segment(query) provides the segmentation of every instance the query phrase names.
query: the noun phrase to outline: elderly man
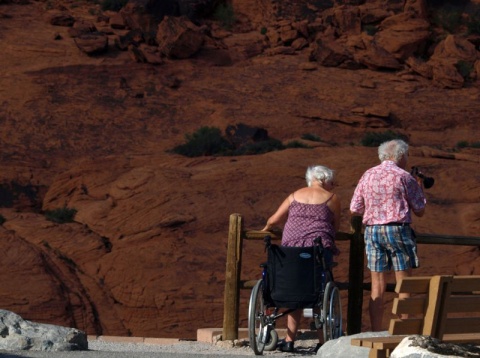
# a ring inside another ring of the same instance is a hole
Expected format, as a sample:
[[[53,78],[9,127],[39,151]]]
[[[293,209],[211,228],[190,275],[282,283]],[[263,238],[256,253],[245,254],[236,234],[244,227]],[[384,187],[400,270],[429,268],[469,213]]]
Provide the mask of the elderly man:
[[[384,309],[384,296],[386,289],[385,273],[393,268],[396,281],[411,275],[411,268],[418,268],[417,248],[413,231],[410,226],[412,212],[417,216],[423,216],[426,204],[426,200],[423,191],[421,178],[415,178],[405,170],[408,157],[408,145],[402,140],[393,140],[380,144],[378,153],[381,164],[367,170],[361,178],[354,192],[350,205],[350,211],[352,215],[363,216],[363,223],[365,227],[365,243],[367,259],[367,266],[371,272],[371,298],[369,304],[369,311],[372,331],[382,331],[382,325]]]

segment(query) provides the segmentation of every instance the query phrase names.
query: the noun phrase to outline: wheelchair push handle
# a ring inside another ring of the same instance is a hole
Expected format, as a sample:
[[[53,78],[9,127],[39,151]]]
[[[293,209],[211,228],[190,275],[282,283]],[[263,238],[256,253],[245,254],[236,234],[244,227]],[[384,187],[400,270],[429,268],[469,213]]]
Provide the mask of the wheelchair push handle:
[[[272,239],[270,235],[266,235],[264,238],[265,250],[264,249],[265,253],[269,247],[270,249],[271,243],[271,239]]]

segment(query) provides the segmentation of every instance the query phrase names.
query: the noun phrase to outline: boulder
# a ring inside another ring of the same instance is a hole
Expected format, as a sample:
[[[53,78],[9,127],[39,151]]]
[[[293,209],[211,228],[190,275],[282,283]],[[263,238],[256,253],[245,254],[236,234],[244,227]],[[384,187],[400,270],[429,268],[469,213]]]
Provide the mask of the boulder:
[[[164,12],[161,8],[153,10],[151,9],[152,5],[150,3],[154,1],[142,0],[132,0],[127,3],[125,7],[121,9],[119,13],[122,17],[126,27],[132,30],[138,30],[142,32],[147,42],[154,42],[158,25],[165,15],[165,13],[170,14],[170,13],[177,14],[176,10],[166,11]],[[163,4],[170,4],[172,1],[162,1],[157,3],[160,5]],[[115,23],[121,23],[118,19]]]
[[[429,336],[424,336],[416,335],[404,338],[400,344],[393,350],[390,356],[392,358],[429,358],[452,357],[474,357],[480,355],[480,348],[471,344],[462,344],[446,343]]]
[[[474,44],[462,37],[454,35],[448,35],[445,39],[438,44],[435,49],[434,52],[430,58],[430,61],[445,62],[455,64],[459,61],[464,61],[473,64],[476,60],[480,58],[479,53],[476,49]]]
[[[70,14],[66,12],[52,12],[47,15],[49,23],[54,26],[71,27],[72,27],[75,22],[75,18]]]
[[[405,62],[407,66],[408,65],[412,71],[426,78],[430,79],[433,77],[433,73],[432,66],[430,65],[426,62],[418,58],[414,57],[409,57]]]
[[[168,16],[159,24],[156,39],[158,43],[160,52],[167,57],[182,59],[188,58],[190,57],[200,50],[204,41],[204,35],[199,31],[201,30],[185,17],[172,17]]]
[[[368,41],[368,38],[365,38],[364,41],[365,49],[359,49],[354,53],[353,57],[356,62],[368,68],[373,70],[386,69],[398,70],[402,67],[399,61],[396,59],[394,55],[387,51],[382,47],[378,46],[375,41]]]
[[[427,18],[428,14],[427,9],[427,5],[426,0],[406,0],[405,3],[404,12],[412,12],[418,17],[423,18]]]
[[[319,350],[318,349],[317,356],[324,358],[348,358],[352,357],[359,358],[369,358],[369,349],[364,347],[355,346],[351,345],[351,339],[354,338],[377,337],[378,336],[387,336],[389,335],[387,331],[383,331],[381,332],[365,332],[357,334],[346,336],[341,337],[337,339],[330,340],[323,344]]]
[[[429,22],[424,19],[414,17],[413,13],[403,13],[386,18],[379,26],[379,30],[375,35],[375,40],[377,44],[393,55],[398,59],[402,61],[415,54],[422,54],[430,35],[429,26]]]
[[[81,19],[75,21],[74,25],[68,31],[69,35],[74,38],[84,34],[90,34],[88,33],[98,32],[97,28],[96,27],[92,22]]]
[[[465,81],[461,74],[458,71],[454,64],[449,63],[445,62],[429,62],[432,66],[432,70],[433,74],[432,78],[435,85],[441,88],[450,88],[450,89],[463,87]]]
[[[96,32],[94,33],[90,33],[82,34],[74,38],[75,43],[79,49],[89,55],[94,55],[102,53],[108,50],[108,37],[105,33]]]
[[[357,7],[359,8],[362,24],[373,24],[378,23],[388,17],[393,15],[393,12],[389,11],[381,6],[377,3],[367,3]]]
[[[74,328],[70,328],[47,324],[41,324],[22,319],[19,315],[7,310],[0,310],[0,349],[10,351],[28,350],[37,351],[61,351],[88,350],[88,346],[87,335],[83,332]]]
[[[341,6],[334,9],[334,23],[338,30],[342,34],[359,34],[362,29],[360,11],[358,7],[348,6]]]
[[[164,61],[160,52],[156,46],[150,46],[145,44],[140,44],[138,47],[131,44],[128,48],[130,55],[134,61],[141,63],[149,63],[155,65],[163,64]]]
[[[315,61],[324,66],[331,67],[336,67],[341,65],[352,58],[351,54],[348,51],[345,47],[340,41],[329,38],[322,38],[321,36],[317,36],[316,40],[312,43],[312,49],[309,57],[311,61]]]
[[[264,50],[266,45],[264,41],[265,36],[256,31],[251,32],[234,34],[223,39],[223,42],[228,49],[228,51],[233,62],[236,62],[248,59],[261,54]],[[277,46],[281,46],[281,42],[276,45]]]
[[[436,85],[443,88],[461,88],[464,84],[465,78],[469,77],[469,72],[474,70],[476,61],[479,59],[479,53],[471,42],[461,37],[452,35],[448,35],[445,39],[438,44],[435,49],[427,64],[432,67],[433,76],[433,80]]]

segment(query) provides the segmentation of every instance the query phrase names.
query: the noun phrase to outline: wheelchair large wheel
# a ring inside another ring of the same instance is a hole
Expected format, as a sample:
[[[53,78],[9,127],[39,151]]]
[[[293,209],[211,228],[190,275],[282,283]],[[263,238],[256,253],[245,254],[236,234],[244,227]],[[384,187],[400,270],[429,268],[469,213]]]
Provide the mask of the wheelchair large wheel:
[[[259,280],[253,288],[251,293],[249,305],[248,324],[250,345],[256,355],[262,355],[266,345],[270,348],[273,339],[272,334],[273,330],[269,328],[266,322],[266,308],[263,297],[263,281]],[[278,341],[278,334],[277,339]]]
[[[324,342],[327,342],[329,340],[339,338],[342,334],[342,308],[341,306],[339,289],[338,288],[333,281],[327,283],[323,299],[322,315],[323,327]]]

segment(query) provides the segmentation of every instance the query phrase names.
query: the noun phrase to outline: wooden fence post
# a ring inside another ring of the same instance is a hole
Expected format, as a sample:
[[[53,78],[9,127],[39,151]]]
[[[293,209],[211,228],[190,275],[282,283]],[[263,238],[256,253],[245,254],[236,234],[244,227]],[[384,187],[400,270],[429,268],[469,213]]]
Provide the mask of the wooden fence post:
[[[224,310],[223,327],[222,340],[233,340],[238,339],[239,311],[240,291],[240,277],[241,269],[242,247],[242,234],[243,224],[241,214],[231,214],[229,224],[226,270],[225,282],[224,301]]]
[[[364,277],[363,273],[364,269],[364,239],[362,233],[362,217],[358,216],[353,216],[351,220],[351,226],[353,231],[353,235],[350,241],[349,274],[348,297],[347,322],[347,335],[357,334],[361,332],[362,322],[363,290],[363,283]]]

